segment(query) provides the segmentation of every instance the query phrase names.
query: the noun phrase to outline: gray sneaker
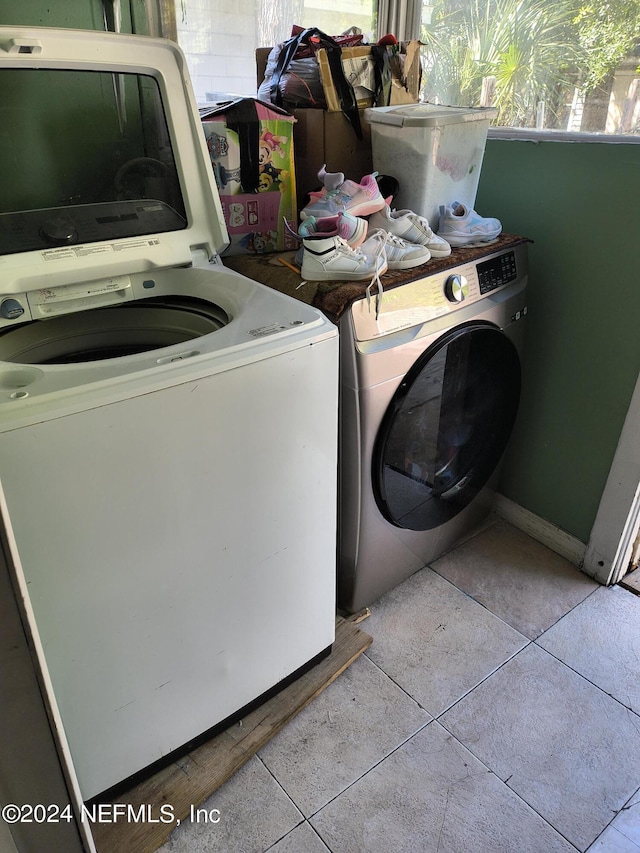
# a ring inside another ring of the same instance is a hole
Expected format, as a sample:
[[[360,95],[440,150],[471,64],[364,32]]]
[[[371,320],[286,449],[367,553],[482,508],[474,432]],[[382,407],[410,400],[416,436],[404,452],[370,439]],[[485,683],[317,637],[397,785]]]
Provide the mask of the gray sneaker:
[[[369,217],[369,229],[382,229],[408,242],[428,247],[432,258],[442,258],[451,255],[451,247],[447,241],[433,232],[425,218],[409,210],[392,210],[387,203],[383,208]]]
[[[425,246],[408,242],[382,229],[378,229],[367,237],[361,247],[362,251],[369,255],[373,255],[383,253],[386,258],[389,270],[399,270],[412,268],[428,262],[431,257],[429,249]]]

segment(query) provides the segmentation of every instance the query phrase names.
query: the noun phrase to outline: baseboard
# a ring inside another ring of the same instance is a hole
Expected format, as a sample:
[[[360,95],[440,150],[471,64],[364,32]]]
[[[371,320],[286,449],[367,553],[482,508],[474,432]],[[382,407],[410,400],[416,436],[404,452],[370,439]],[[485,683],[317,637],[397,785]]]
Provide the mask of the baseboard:
[[[500,494],[495,495],[494,510],[496,514],[561,556],[580,568],[583,564],[586,550],[586,545],[575,537]]]

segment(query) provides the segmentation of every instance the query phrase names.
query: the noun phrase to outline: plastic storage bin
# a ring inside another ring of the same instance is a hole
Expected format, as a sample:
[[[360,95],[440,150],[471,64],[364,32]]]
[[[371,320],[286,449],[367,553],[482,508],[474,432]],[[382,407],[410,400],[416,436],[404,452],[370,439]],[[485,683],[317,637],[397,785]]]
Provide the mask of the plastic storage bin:
[[[440,205],[459,201],[473,209],[479,180],[490,120],[497,115],[497,110],[490,108],[468,108],[423,104],[413,104],[369,109],[365,110],[365,118],[371,125],[373,167],[378,173],[394,176],[399,182],[399,190],[393,204],[398,209],[410,209],[428,219],[432,228],[437,229]]]

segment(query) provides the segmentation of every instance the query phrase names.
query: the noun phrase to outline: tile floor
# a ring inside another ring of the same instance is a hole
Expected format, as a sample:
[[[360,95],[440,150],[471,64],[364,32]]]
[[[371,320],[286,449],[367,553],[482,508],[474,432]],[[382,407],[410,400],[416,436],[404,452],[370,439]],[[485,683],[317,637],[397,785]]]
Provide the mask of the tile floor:
[[[620,587],[602,588],[560,557],[500,519],[492,519],[482,530],[378,601],[361,627],[374,637],[372,647],[202,806],[220,812],[218,823],[183,823],[161,850],[166,853],[418,853],[640,853],[640,597]]]

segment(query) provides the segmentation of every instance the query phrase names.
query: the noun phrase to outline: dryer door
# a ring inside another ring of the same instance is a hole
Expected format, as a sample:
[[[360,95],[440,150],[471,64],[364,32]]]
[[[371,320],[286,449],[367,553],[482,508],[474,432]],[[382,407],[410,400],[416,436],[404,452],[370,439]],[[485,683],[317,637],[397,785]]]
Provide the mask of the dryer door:
[[[497,469],[513,427],[520,394],[520,365],[517,351],[510,339],[495,325],[473,322],[456,328],[445,334],[417,360],[397,390],[387,410],[377,437],[372,461],[373,488],[379,508],[387,520],[399,527],[419,531],[430,530],[446,522],[468,505]]]

